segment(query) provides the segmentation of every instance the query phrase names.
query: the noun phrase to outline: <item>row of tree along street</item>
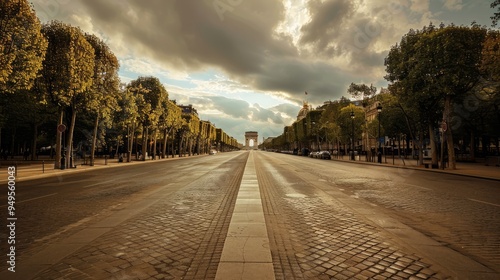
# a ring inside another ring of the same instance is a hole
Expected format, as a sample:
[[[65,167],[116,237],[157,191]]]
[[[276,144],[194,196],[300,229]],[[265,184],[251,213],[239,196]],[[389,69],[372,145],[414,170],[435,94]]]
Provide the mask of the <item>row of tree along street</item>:
[[[0,2],[0,147],[4,156],[24,153],[34,159],[42,147],[54,147],[56,168],[69,165],[75,150],[81,155],[88,152],[92,165],[95,153],[104,152],[124,153],[129,161],[132,153],[145,160],[147,154],[165,156],[179,154],[208,153],[210,149],[230,150],[239,148],[237,141],[209,122],[200,120],[195,109],[190,106],[178,106],[175,101],[169,100],[167,91],[156,77],[140,77],[126,85],[120,84],[118,75],[119,65],[117,58],[106,44],[95,35],[83,33],[80,29],[58,21],[41,24],[34,11],[26,0]]]
[[[425,149],[430,149],[430,157],[434,165],[438,165],[438,159],[448,159],[450,168],[455,169],[457,151],[469,160],[475,160],[476,156],[498,156],[500,152],[499,144],[500,130],[500,36],[498,30],[490,30],[474,24],[470,27],[460,26],[435,26],[431,24],[421,30],[411,30],[402,38],[401,42],[392,47],[385,61],[387,75],[385,77],[390,86],[377,92],[376,87],[352,83],[348,90],[356,102],[345,99],[335,102],[327,102],[322,106],[308,112],[306,117],[285,128],[283,134],[275,138],[267,144],[268,148],[285,150],[323,148],[339,150],[355,150],[368,154],[376,152],[379,146],[391,145],[391,149],[418,152],[421,165]]]

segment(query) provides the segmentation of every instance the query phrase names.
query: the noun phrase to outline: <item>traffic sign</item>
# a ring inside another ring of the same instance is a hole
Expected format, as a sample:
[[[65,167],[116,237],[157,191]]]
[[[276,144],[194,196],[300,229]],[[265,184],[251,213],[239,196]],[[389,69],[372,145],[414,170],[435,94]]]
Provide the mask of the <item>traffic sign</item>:
[[[58,124],[57,130],[61,133],[65,131],[66,130],[66,126],[64,124],[60,124],[59,126]]]
[[[444,133],[445,132],[447,131],[447,125],[446,121],[443,121],[441,127]]]

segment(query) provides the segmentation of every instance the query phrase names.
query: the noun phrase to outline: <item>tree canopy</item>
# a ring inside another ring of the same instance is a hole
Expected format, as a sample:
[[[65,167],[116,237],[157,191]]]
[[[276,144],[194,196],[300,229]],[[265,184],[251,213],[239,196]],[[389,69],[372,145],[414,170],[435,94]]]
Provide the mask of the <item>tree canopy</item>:
[[[41,24],[34,11],[26,0],[18,0],[14,1],[0,1],[0,92],[13,92],[19,89],[29,89],[33,86],[33,82],[36,77],[44,59],[47,46],[47,41],[41,32]]]

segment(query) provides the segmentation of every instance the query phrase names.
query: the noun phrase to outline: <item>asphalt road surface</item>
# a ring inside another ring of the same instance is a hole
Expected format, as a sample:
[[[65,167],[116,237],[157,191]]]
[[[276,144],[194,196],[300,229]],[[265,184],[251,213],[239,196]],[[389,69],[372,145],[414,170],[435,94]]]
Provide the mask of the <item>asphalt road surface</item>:
[[[480,266],[486,279],[495,279],[500,271],[500,199],[498,182],[474,178],[413,170],[373,166],[315,159],[282,154],[253,151],[254,161],[260,188],[276,279],[312,279],[387,278],[444,279],[456,277],[458,272],[448,263],[424,251],[400,234],[402,226],[434,242],[436,247],[449,249]],[[21,181],[16,183],[16,260],[19,264],[28,263],[53,249],[52,245],[82,235],[81,241],[61,249],[56,263],[31,269],[26,275],[36,279],[149,279],[214,279],[249,152],[232,152],[209,156],[203,156],[134,164],[124,164],[114,168],[104,168],[41,179]],[[7,221],[7,191],[0,194],[0,220]],[[9,230],[0,230],[1,241],[8,238]],[[2,242],[2,252],[9,252],[8,243]],[[475,267],[463,267],[461,272],[473,271]],[[7,260],[6,254],[2,253],[3,263]]]

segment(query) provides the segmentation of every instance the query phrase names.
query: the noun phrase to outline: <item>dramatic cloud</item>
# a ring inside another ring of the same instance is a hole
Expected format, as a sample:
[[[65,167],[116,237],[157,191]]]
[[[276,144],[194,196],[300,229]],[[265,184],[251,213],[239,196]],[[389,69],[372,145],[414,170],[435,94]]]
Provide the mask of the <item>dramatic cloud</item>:
[[[489,12],[489,3],[463,2],[459,0],[369,0],[173,0],[169,1],[159,0],[33,0],[38,17],[45,21],[56,19],[78,26],[83,30],[101,36],[120,60],[122,81],[127,82],[141,75],[154,75],[162,81],[171,95],[181,103],[194,104],[202,118],[211,120],[242,142],[244,130],[266,131],[260,135],[282,134],[283,126],[292,124],[305,98],[304,91],[308,92],[307,100],[315,106],[347,95],[347,87],[351,82],[373,84],[378,87],[385,86],[383,62],[391,46],[399,42],[402,36],[412,28],[419,29],[431,22],[438,24],[442,22],[468,25],[474,19],[483,24],[488,24],[489,17],[471,18]]]

